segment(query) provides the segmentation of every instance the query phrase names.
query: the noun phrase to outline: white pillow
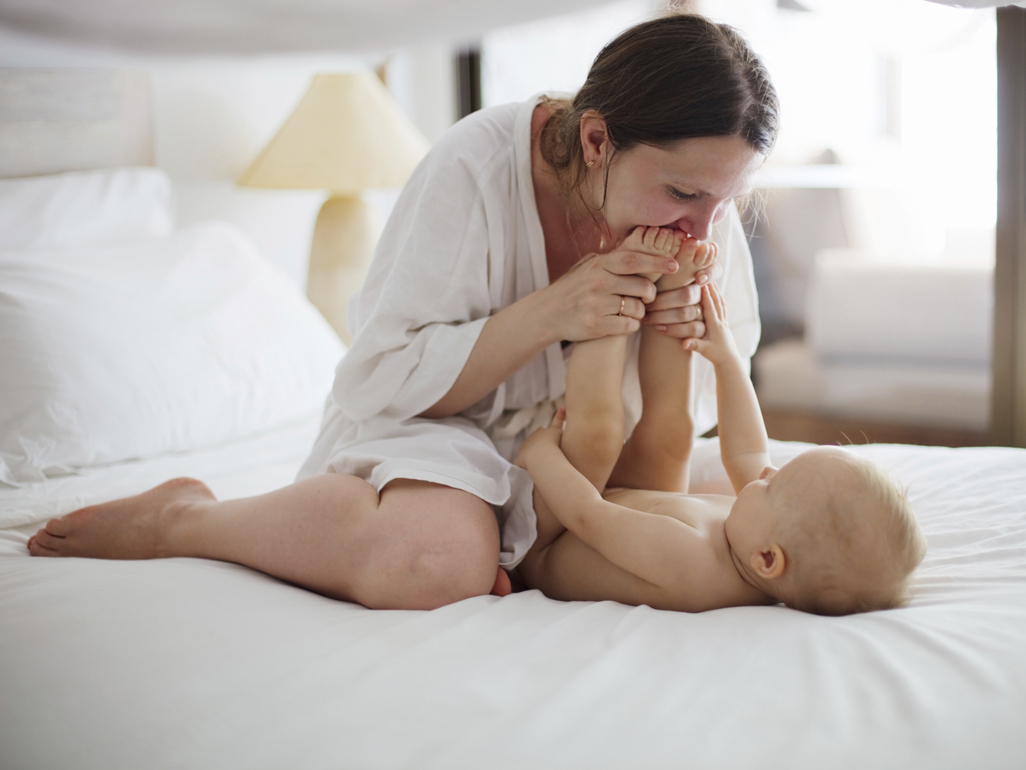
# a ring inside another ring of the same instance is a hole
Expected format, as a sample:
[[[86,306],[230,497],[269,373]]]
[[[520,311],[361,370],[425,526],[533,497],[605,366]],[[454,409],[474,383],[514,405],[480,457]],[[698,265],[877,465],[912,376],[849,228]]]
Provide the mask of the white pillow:
[[[50,248],[68,245],[94,245],[119,243],[170,236],[175,226],[175,197],[170,179],[161,169],[140,167],[68,173],[17,179],[0,180],[0,251],[36,248]]]
[[[0,253],[0,481],[16,486],[95,465],[205,447],[269,429],[319,409],[332,384],[334,367],[345,350],[332,329],[284,275],[260,256],[242,234],[225,223],[206,223],[187,228],[166,239],[117,246]]]

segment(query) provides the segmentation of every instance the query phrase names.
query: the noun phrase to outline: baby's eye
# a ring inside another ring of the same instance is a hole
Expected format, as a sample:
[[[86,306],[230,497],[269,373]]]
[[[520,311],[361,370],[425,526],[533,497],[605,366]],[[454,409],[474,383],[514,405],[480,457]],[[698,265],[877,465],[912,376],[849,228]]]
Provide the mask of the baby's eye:
[[[685,193],[670,186],[669,190],[672,197],[679,201],[686,202],[695,200],[699,197],[697,194],[689,193]]]

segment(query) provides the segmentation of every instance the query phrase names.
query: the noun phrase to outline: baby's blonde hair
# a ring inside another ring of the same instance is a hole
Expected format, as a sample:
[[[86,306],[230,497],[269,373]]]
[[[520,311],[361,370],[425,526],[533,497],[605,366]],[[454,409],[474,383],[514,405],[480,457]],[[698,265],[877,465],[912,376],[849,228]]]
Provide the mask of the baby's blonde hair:
[[[795,514],[786,518],[786,532],[782,533],[791,573],[779,598],[792,608],[823,615],[839,615],[899,607],[907,602],[910,575],[925,556],[926,542],[905,492],[879,466],[846,451],[830,460],[830,467],[836,467],[836,475],[826,478],[825,502],[820,494],[807,501],[777,501],[794,506]]]

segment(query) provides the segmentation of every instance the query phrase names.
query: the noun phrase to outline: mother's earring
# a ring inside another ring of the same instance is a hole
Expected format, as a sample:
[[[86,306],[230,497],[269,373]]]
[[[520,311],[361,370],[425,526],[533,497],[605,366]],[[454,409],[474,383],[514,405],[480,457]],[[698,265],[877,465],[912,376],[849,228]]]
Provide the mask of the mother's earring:
[[[594,160],[590,160],[585,164],[586,168],[590,169],[594,164]]]

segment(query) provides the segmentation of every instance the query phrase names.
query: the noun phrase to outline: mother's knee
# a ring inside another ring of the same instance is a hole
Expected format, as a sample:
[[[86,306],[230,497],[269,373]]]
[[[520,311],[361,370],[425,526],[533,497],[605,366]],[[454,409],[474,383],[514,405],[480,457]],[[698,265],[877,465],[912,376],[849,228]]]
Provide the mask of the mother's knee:
[[[469,493],[426,482],[392,483],[383,490],[380,514],[394,518],[392,535],[384,553],[369,558],[375,563],[368,572],[367,595],[360,600],[369,606],[415,609],[432,609],[490,592],[496,578],[500,540],[497,522],[491,505]]]

